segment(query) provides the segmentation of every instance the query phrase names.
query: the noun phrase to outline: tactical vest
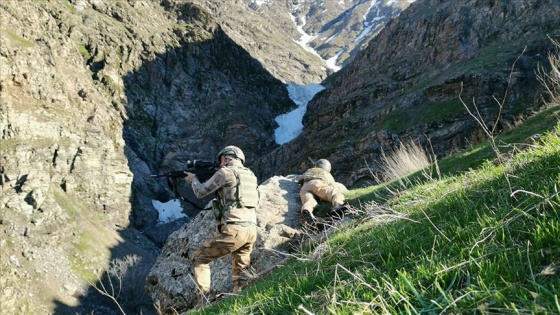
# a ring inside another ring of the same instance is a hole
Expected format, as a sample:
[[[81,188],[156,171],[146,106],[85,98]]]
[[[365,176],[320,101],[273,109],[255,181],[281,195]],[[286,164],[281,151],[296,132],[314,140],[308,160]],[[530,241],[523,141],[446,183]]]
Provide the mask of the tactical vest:
[[[325,170],[321,168],[315,167],[307,170],[304,174],[304,182],[307,182],[311,180],[316,179],[322,180],[326,182],[328,182],[328,180],[325,175]]]
[[[238,166],[228,166],[229,169],[232,170],[236,177],[237,181],[237,193],[236,200],[226,208],[230,209],[234,207],[238,207],[240,205],[247,208],[253,208],[257,207],[259,198],[258,193],[258,188],[257,179],[253,172],[249,168]]]
[[[235,196],[229,196],[228,200],[232,200],[227,204],[222,204],[222,199],[218,197],[212,201],[212,208],[215,219],[221,224],[235,222],[251,223],[256,224],[256,214],[255,209],[258,204],[257,178],[251,170],[242,166],[235,165],[229,165],[225,167],[231,170],[237,181],[235,192]]]

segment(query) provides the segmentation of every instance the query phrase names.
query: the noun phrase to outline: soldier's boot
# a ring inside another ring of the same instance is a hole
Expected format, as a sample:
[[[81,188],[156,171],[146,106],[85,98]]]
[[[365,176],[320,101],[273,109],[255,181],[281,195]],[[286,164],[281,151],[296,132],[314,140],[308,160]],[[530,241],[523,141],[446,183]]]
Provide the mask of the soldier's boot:
[[[348,210],[348,208],[347,204],[341,204],[343,205],[338,205],[333,207],[329,213],[329,216],[333,218],[334,219],[343,219],[345,214]]]
[[[312,225],[315,223],[316,219],[311,210],[303,209],[301,212],[301,220],[302,226],[308,225]]]
[[[194,307],[195,311],[197,309],[203,308],[206,303],[206,299],[207,300],[204,293],[200,291],[199,290],[196,294],[196,297]]]
[[[234,280],[234,286],[232,292],[232,293],[236,294],[242,291],[248,284],[248,282],[244,279],[237,279],[239,280]]]

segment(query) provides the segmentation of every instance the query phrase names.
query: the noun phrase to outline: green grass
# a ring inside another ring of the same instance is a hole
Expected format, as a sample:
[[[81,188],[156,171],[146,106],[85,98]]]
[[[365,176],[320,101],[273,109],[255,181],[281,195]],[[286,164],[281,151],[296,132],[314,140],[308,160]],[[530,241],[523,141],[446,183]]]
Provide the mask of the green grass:
[[[521,145],[525,140],[534,135],[548,131],[553,130],[560,119],[560,107],[551,107],[543,110],[537,114],[520,123],[512,129],[504,132],[495,138],[501,153],[505,153],[510,152]],[[428,169],[410,174],[402,180],[398,181],[397,180],[385,183],[375,186],[367,187],[353,190],[348,193],[349,198],[354,199],[356,203],[361,203],[372,201],[383,203],[396,191],[400,191],[427,181],[426,172],[429,178],[437,177],[436,165],[431,165]],[[460,151],[450,156],[439,161],[437,165],[442,177],[454,176],[465,172],[479,168],[486,161],[496,159],[496,154],[492,149],[488,141],[486,141],[468,149]]]
[[[548,131],[539,142],[518,153],[501,165],[491,164],[492,150],[486,154],[487,144],[449,158],[449,167],[441,160],[446,175],[440,179],[410,180],[408,187],[388,193],[389,184],[353,190],[347,195],[355,206],[360,202],[363,212],[358,219],[343,227],[324,243],[312,245],[299,255],[307,260],[294,260],[261,281],[245,289],[240,297],[226,299],[217,304],[188,314],[307,314],[318,314],[560,314],[560,269],[560,198],[558,194],[560,183],[560,125],[557,118],[558,108],[551,108],[517,127],[517,132],[506,133],[498,137],[502,143],[514,144],[537,131]],[[453,172],[451,165],[477,159],[476,167],[462,173]],[[329,249],[318,259],[312,260],[310,255],[318,245]],[[512,145],[502,147],[511,150]]]
[[[425,123],[433,123],[441,121],[445,118],[457,115],[461,115],[467,112],[464,106],[461,104],[459,98],[455,99],[451,99],[437,103],[426,103],[416,108],[408,109],[397,108],[389,113],[381,120],[376,122],[372,125],[372,129],[379,130],[388,130],[396,132],[405,130],[411,126],[415,126]]]
[[[4,29],[3,28],[2,33],[6,34],[8,38],[14,42],[18,43],[23,47],[27,47],[25,48],[32,47],[35,45],[33,42],[19,36],[10,30]]]
[[[73,14],[76,14],[78,12],[75,6],[72,4],[68,2],[66,2],[65,4],[64,2],[64,6]]]
[[[496,142],[500,148],[501,152],[507,152],[511,151],[513,146],[518,146],[524,141],[535,134],[554,129],[560,117],[560,107],[550,107],[520,123],[515,128],[506,131],[496,137]],[[452,156],[441,161],[439,165],[443,172],[447,174],[451,174],[480,166],[485,160],[496,158],[495,152],[491,148],[488,142],[484,142],[468,150],[464,150]]]
[[[84,59],[89,60],[91,58],[91,54],[86,47],[82,44],[81,43],[78,47],[78,49],[80,53],[84,58]]]
[[[74,273],[83,280],[89,283],[95,283],[97,280],[97,276],[93,268],[89,265],[89,261],[84,263],[84,257],[90,257],[91,255],[100,256],[104,255],[99,251],[95,250],[94,243],[96,246],[99,242],[93,233],[87,231],[80,236],[72,249],[68,258],[71,263],[71,268]]]
[[[58,189],[54,189],[54,197],[57,203],[64,211],[64,212],[70,216],[75,217],[79,216],[79,214],[84,212],[83,206],[77,202],[70,196]]]

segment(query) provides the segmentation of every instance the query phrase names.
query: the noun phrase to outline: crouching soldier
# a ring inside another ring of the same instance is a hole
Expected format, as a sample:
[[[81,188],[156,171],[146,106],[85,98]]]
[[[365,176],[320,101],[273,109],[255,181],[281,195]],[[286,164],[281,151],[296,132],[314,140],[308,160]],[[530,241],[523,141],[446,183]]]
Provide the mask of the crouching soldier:
[[[234,285],[233,293],[237,293],[247,284],[243,272],[250,264],[250,255],[257,237],[257,228],[256,207],[258,202],[257,179],[251,170],[243,166],[245,159],[243,152],[237,146],[227,146],[219,152],[217,158],[220,162],[220,169],[209,179],[205,183],[200,183],[196,175],[186,171],[186,181],[191,184],[193,191],[197,198],[202,198],[215,192],[216,198],[213,202],[213,209],[218,224],[216,233],[206,239],[204,245],[197,249],[193,256],[194,279],[199,291],[197,306],[203,305],[204,298],[211,288],[210,262],[231,253],[232,259],[232,273]]]

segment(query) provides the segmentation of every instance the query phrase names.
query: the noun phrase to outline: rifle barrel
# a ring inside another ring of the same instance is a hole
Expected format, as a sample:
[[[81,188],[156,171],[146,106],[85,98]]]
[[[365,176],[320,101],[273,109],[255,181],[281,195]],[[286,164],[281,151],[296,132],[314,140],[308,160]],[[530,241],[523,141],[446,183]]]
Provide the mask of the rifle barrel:
[[[154,178],[164,177],[179,178],[186,177],[184,171],[193,173],[198,176],[200,180],[206,180],[212,176],[216,172],[219,167],[220,163],[213,161],[206,161],[196,160],[192,161],[188,160],[187,163],[187,169],[183,170],[173,171],[167,172],[163,174],[153,174],[149,177]]]

